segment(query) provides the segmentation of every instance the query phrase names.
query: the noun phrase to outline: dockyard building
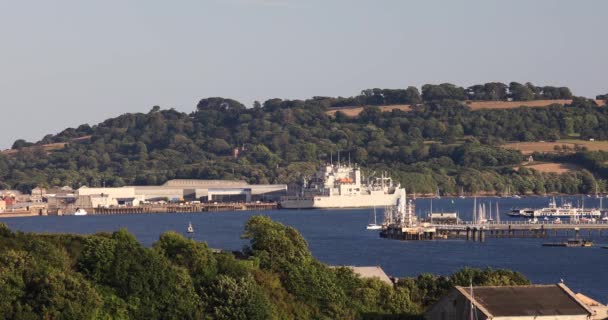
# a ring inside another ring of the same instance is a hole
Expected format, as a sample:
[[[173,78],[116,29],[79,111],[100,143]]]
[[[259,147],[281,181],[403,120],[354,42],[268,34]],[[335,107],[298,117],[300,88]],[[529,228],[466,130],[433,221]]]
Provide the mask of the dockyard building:
[[[137,206],[143,203],[160,201],[175,202],[190,201],[213,202],[250,202],[254,201],[269,202],[277,201],[287,193],[287,186],[282,184],[270,185],[251,185],[244,181],[220,180],[177,179],[168,181],[164,184],[159,186],[129,186],[114,188],[96,188],[82,187],[76,191],[74,207],[89,208],[120,206]]]
[[[550,285],[508,286],[493,286],[463,287],[457,286],[426,311],[425,318],[429,320],[484,319],[504,320],[521,319],[542,319],[567,320],[606,319],[587,305],[564,284]]]

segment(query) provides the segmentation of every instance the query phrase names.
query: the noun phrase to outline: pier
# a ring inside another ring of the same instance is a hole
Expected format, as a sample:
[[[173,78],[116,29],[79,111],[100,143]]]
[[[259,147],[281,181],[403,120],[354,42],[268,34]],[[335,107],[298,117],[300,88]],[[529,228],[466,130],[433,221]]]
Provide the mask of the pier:
[[[483,242],[488,238],[543,238],[560,235],[571,236],[577,238],[581,236],[604,235],[608,235],[608,221],[584,222],[554,223],[550,221],[533,223],[525,221],[507,221],[503,222],[475,223],[470,222],[466,222],[458,224],[433,224],[425,223],[415,228],[409,227],[402,227],[398,225],[392,225],[384,226],[381,232],[381,236],[387,238],[405,240],[461,239],[472,241]]]

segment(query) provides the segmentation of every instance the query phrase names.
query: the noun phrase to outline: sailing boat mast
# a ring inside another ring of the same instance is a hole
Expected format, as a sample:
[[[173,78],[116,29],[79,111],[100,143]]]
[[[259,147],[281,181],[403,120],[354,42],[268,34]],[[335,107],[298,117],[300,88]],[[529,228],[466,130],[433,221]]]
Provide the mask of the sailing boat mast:
[[[500,217],[498,201],[496,203],[496,222],[499,223],[500,223]]]
[[[490,201],[488,206],[489,210],[489,214],[488,215],[489,219],[487,220],[493,220],[492,209],[492,202]]]
[[[373,209],[374,215],[374,225],[377,225],[376,211],[376,207],[374,205]]]
[[[476,206],[477,206],[476,201],[476,197],[474,197],[473,212],[472,216],[472,220],[475,225],[476,221],[476,209],[477,211]]]

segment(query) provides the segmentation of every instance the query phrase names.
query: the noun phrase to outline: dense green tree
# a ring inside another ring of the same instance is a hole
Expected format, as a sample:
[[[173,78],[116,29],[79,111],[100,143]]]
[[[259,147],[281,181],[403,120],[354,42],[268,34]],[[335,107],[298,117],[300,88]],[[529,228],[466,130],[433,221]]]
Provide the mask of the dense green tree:
[[[226,320],[237,319],[245,320],[250,319],[258,319],[263,320],[272,318],[271,303],[251,277],[236,278],[220,275],[211,285],[207,290],[205,297],[208,305],[208,314],[214,319]]]
[[[449,83],[444,83],[439,85],[435,85],[427,84],[422,86],[422,97],[424,101],[429,101],[450,99],[457,100],[466,100],[467,98],[466,89],[462,88]]]
[[[464,268],[448,277],[424,274],[417,277],[400,279],[394,287],[375,279],[362,279],[345,267],[328,267],[312,257],[302,236],[294,229],[261,216],[253,216],[247,224],[244,235],[251,241],[248,251],[252,256],[228,253],[211,253],[206,244],[187,239],[174,232],[164,233],[151,248],[141,247],[130,233],[122,230],[113,233],[86,236],[55,234],[43,235],[13,232],[0,223],[0,319],[137,319],[141,318],[166,319],[402,319],[419,318],[424,309],[436,301],[454,285],[518,285],[530,283],[521,274],[506,270],[478,269]]]

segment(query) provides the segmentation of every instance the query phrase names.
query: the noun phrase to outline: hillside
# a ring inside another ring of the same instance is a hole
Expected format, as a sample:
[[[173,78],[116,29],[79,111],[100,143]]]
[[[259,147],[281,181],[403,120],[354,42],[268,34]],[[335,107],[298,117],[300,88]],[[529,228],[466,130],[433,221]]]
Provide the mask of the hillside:
[[[307,100],[290,100],[272,99],[251,108],[231,99],[211,98],[201,100],[192,114],[154,107],[149,113],[125,114],[92,126],[86,125],[67,129],[33,144],[22,141],[14,143],[17,149],[0,154],[0,188],[15,188],[26,191],[38,185],[107,186],[160,184],[172,178],[241,179],[253,183],[299,183],[304,175],[311,175],[319,165],[328,161],[339,152],[364,168],[365,173],[388,171],[411,192],[434,193],[438,187],[442,194],[457,194],[461,185],[467,193],[500,193],[508,189],[523,193],[561,192],[566,193],[584,193],[593,191],[597,181],[600,189],[605,189],[604,180],[608,175],[598,163],[605,157],[603,153],[575,149],[575,155],[591,159],[579,169],[567,171],[559,175],[533,170],[515,170],[527,158],[518,150],[505,149],[501,146],[507,142],[551,141],[575,135],[583,139],[608,140],[608,113],[590,100],[575,98],[568,106],[555,105],[545,108],[520,108],[493,110],[473,110],[452,99],[422,102],[408,111],[382,112],[386,106],[364,107],[357,117],[331,116],[327,114],[332,104],[347,98],[315,98]],[[549,162],[573,161],[566,154],[558,154],[559,159],[537,159]]]

